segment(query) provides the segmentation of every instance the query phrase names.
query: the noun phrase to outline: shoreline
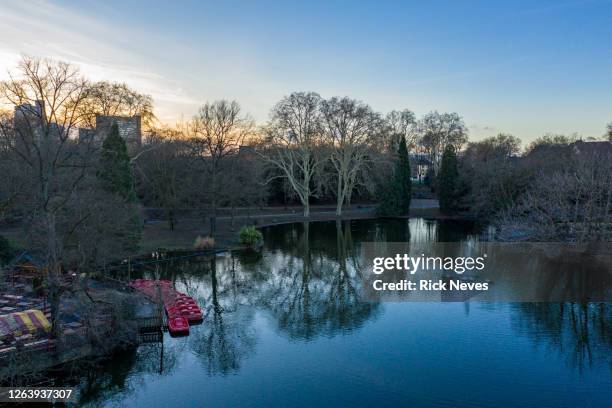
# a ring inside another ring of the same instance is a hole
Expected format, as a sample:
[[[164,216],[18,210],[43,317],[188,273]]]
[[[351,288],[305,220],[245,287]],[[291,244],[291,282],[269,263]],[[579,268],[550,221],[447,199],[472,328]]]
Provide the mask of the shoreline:
[[[238,234],[241,228],[245,226],[253,226],[258,229],[271,226],[303,222],[317,222],[343,220],[384,219],[406,219],[420,217],[430,219],[443,220],[474,221],[475,217],[469,214],[445,215],[439,212],[438,199],[412,199],[409,214],[395,217],[380,217],[375,214],[377,204],[354,204],[343,209],[343,213],[337,216],[333,205],[312,205],[309,217],[303,217],[302,206],[263,207],[250,211],[245,215],[245,209],[238,209],[242,214],[234,216],[226,215],[217,216],[216,221],[215,244],[212,248],[196,249],[194,243],[198,237],[205,237],[209,235],[210,231],[208,216],[185,216],[177,219],[174,230],[169,229],[167,220],[162,218],[148,217],[144,223],[139,250],[130,258],[134,259],[150,257],[152,253],[162,250],[177,252],[200,252],[213,250],[233,250],[246,249],[239,243]],[[9,228],[0,228],[0,234],[19,243],[24,239],[20,226]],[[155,209],[144,208],[142,213],[155,211]],[[219,209],[219,213],[227,213],[228,209]]]
[[[300,222],[313,222],[343,220],[372,219],[380,218],[375,213],[376,205],[369,204],[355,205],[345,208],[341,216],[335,215],[335,206],[312,206],[310,215],[306,219],[302,214],[302,207],[268,207],[260,209],[255,214],[241,215],[233,217],[225,215],[216,217],[215,245],[215,249],[237,249],[242,247],[238,241],[238,233],[243,226],[253,226],[257,228]],[[180,251],[195,251],[194,242],[198,236],[205,237],[210,233],[210,224],[202,217],[185,217],[178,220],[174,231],[170,231],[166,220],[149,220],[145,224],[140,245],[139,255],[146,255],[161,249]],[[446,216],[439,213],[438,200],[428,199],[412,199],[409,215],[388,218],[409,218],[420,217],[434,219],[470,219],[464,216]]]

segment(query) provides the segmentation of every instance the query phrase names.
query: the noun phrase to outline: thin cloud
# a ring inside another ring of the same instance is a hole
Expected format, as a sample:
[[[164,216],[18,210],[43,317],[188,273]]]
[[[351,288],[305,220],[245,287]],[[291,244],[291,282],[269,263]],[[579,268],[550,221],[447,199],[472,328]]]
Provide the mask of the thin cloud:
[[[150,67],[156,64],[146,56],[138,53],[127,39],[131,38],[122,28],[106,25],[95,19],[60,6],[44,2],[30,2],[26,3],[0,3],[0,13],[3,17],[3,23],[0,27],[0,67],[0,78],[6,78],[8,70],[14,70],[22,54],[63,60],[79,66],[84,75],[93,80],[106,80],[124,82],[138,91],[151,95],[155,100],[158,116],[163,120],[176,120],[176,105],[187,108],[199,102],[187,92],[187,88],[175,80],[171,80],[161,73],[153,70],[143,70],[139,67]]]

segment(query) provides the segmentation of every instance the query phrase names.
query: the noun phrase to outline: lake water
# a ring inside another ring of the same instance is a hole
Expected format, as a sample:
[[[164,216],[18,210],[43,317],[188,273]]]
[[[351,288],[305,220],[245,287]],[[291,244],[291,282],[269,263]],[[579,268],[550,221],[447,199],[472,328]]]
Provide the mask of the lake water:
[[[166,334],[162,344],[142,345],[137,351],[119,354],[109,363],[81,378],[81,403],[93,406],[170,407],[369,406],[465,407],[612,407],[612,304],[454,302],[372,303],[364,301],[359,252],[361,242],[376,241],[446,242],[478,239],[479,235],[471,224],[412,219],[399,221],[368,220],[285,225],[264,228],[265,246],[262,253],[224,253],[213,260],[192,258],[149,267],[143,273],[145,277],[169,279],[205,306],[206,318],[202,324],[191,328],[191,336],[174,339]]]

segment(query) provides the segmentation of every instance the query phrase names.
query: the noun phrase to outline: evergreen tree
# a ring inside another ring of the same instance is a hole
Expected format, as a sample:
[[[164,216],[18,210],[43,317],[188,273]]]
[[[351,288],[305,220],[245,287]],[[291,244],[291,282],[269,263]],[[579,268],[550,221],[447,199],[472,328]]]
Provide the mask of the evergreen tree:
[[[405,137],[402,136],[398,150],[398,156],[399,158],[395,174],[397,186],[398,186],[400,194],[400,208],[401,214],[408,214],[410,207],[412,182],[411,179],[411,171],[408,151]]]
[[[125,142],[120,136],[118,126],[114,122],[109,133],[103,142],[100,163],[100,168],[98,175],[105,190],[109,192],[117,194],[127,201],[131,202],[135,201],[135,194],[133,188],[133,175],[130,160]]]
[[[442,157],[440,171],[438,179],[438,186],[440,211],[444,214],[451,214],[458,210],[458,189],[459,179],[457,164],[457,158],[454,147],[449,145],[445,149]]]
[[[380,204],[377,209],[377,214],[381,216],[395,216],[404,215],[409,213],[411,196],[411,175],[409,157],[405,137],[402,135],[398,149],[398,155],[393,176],[387,184],[382,188]]]
[[[125,141],[121,138],[117,124],[113,124],[109,133],[103,142],[98,173],[98,177],[104,190],[122,199],[122,205],[116,209],[118,216],[125,217],[126,221],[122,228],[114,230],[114,235],[120,242],[125,251],[132,252],[137,250],[141,232],[142,224],[139,212],[136,203],[137,199],[134,189],[134,179],[130,159]]]

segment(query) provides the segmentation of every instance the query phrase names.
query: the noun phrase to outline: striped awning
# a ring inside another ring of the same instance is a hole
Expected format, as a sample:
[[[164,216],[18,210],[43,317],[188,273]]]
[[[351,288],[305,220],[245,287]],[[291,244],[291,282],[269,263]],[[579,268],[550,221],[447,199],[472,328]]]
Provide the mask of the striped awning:
[[[42,311],[38,310],[26,310],[28,311],[12,313],[7,315],[0,315],[0,339],[10,336],[16,337],[24,335],[29,333],[34,334],[41,331],[49,332],[51,329],[51,325]]]

